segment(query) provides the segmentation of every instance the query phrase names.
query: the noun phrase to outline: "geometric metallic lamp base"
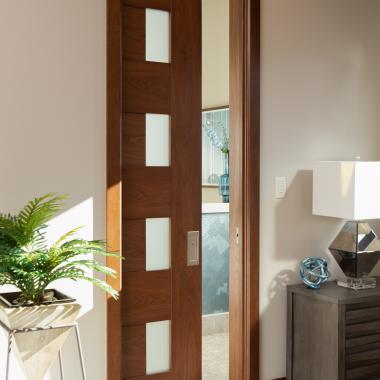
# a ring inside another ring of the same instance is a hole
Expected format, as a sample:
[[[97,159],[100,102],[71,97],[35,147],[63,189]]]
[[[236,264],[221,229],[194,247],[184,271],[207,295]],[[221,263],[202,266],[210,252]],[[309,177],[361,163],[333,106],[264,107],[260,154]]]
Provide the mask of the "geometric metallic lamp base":
[[[349,288],[355,290],[359,290],[376,288],[376,278],[374,277],[366,277],[358,278],[346,277],[346,278],[339,280],[337,280],[337,285],[343,287]]]
[[[377,264],[380,259],[380,241],[375,232],[368,223],[357,221],[347,221],[343,227],[329,247],[331,253],[347,278],[337,281],[338,285],[355,290],[376,288],[376,279],[370,276],[370,274]]]

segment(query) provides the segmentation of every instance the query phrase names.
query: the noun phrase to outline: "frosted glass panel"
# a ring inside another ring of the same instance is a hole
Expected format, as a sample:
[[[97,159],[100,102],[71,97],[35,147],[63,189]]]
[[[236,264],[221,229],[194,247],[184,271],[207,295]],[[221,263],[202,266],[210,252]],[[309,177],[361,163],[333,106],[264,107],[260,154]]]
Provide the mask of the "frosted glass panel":
[[[159,321],[161,322],[146,323],[146,374],[148,375],[165,372],[169,371],[171,365],[170,361],[171,353],[171,321]]]
[[[165,63],[169,63],[170,57],[169,41],[170,39],[169,12],[158,10],[146,9],[146,61],[158,62]]]
[[[146,114],[146,166],[170,166],[170,120],[169,115],[157,114]]]
[[[151,218],[146,220],[146,271],[164,270],[170,268],[170,218]]]

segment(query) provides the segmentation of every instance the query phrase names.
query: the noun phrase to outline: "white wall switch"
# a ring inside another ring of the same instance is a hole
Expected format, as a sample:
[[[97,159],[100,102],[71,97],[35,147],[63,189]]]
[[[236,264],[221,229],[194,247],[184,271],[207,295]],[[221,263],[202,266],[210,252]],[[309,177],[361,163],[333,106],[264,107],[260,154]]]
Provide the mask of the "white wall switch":
[[[276,177],[275,180],[275,197],[279,199],[280,198],[284,198],[286,193],[287,187],[286,177]]]

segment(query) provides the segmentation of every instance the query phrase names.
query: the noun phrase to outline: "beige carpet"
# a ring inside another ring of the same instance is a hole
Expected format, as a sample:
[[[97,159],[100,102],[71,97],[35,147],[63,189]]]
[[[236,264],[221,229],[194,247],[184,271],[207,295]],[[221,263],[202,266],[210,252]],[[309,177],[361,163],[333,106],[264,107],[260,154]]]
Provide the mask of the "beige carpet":
[[[202,346],[203,354],[203,373],[202,380],[228,380],[229,378],[228,371],[229,373],[229,342],[228,333],[218,333],[220,334],[207,335],[203,336]]]

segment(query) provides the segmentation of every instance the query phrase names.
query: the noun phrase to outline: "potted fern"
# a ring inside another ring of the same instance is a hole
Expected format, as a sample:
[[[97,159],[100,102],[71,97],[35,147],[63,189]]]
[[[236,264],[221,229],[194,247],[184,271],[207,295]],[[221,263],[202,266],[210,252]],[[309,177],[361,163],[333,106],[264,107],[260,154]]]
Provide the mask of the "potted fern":
[[[17,292],[0,293],[0,322],[10,330],[30,328],[43,328],[47,326],[56,326],[75,322],[81,306],[73,299],[50,287],[53,282],[60,279],[79,280],[89,281],[115,298],[119,295],[107,282],[91,276],[91,271],[110,276],[115,276],[115,271],[102,265],[98,261],[87,256],[89,254],[104,256],[117,255],[108,252],[105,242],[100,240],[88,241],[75,236],[80,228],[76,228],[66,233],[52,245],[48,246],[46,236],[47,223],[62,209],[66,197],[53,194],[48,194],[30,201],[17,215],[0,214],[0,285],[12,285],[18,288]],[[65,340],[68,332],[68,327],[57,330],[42,330],[37,332],[14,335],[16,354],[27,378],[31,380],[41,379],[52,363]]]

